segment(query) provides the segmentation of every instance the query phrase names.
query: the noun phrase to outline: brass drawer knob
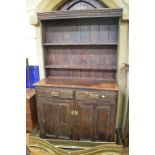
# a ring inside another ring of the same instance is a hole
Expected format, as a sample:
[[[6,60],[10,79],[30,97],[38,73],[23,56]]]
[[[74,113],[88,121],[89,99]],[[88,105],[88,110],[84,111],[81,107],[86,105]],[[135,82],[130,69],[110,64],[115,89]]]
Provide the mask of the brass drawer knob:
[[[74,112],[75,117],[76,116],[78,116],[78,111],[76,109]]]
[[[73,116],[78,116],[78,111],[76,110],[73,111],[72,109],[71,114]]]
[[[91,93],[90,92],[89,97],[93,99],[98,99],[99,97],[99,95],[95,93]]]
[[[101,95],[102,98],[105,98],[105,95]]]
[[[55,91],[54,93],[52,90],[51,95],[51,96],[56,97],[60,96],[59,95],[59,92]]]

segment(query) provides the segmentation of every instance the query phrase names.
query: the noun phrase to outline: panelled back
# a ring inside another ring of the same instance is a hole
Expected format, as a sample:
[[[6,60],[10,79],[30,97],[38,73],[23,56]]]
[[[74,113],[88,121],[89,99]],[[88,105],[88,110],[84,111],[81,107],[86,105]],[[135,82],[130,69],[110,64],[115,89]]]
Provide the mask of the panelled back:
[[[72,19],[48,20],[42,21],[42,38],[44,54],[44,58],[45,66],[46,76],[71,77],[76,78],[105,79],[111,81],[115,81],[116,77],[117,57],[118,33],[118,18],[114,17],[110,17],[106,18],[92,18]]]
[[[67,44],[74,43],[117,43],[118,37],[118,33],[117,35],[118,29],[118,18],[108,17],[110,18],[95,18],[87,19],[89,18],[77,19],[69,19],[51,20],[42,21],[42,22],[44,25],[45,30],[45,34],[43,34],[45,37],[43,41],[43,43],[61,43],[59,44],[65,43],[69,43]]]

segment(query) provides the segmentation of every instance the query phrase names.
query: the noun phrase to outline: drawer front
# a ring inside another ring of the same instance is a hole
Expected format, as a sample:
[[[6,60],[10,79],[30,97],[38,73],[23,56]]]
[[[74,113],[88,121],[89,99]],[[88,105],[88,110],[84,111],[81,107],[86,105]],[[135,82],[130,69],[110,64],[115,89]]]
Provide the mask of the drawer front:
[[[90,91],[76,91],[76,99],[78,100],[82,100],[97,101],[104,101],[112,103],[114,103],[113,101],[115,100],[117,96],[117,92],[101,91],[92,91],[94,92]]]
[[[46,88],[40,89],[42,88],[38,89],[37,88],[37,92],[38,96],[49,97],[57,99],[73,99],[73,91],[72,90],[58,89],[50,88]]]

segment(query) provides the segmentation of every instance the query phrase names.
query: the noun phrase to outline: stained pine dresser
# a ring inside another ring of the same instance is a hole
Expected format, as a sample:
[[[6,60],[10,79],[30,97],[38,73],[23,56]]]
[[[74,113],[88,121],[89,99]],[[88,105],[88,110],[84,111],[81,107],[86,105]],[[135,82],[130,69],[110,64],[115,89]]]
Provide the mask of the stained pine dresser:
[[[117,66],[118,60],[117,60],[119,49],[119,26],[122,9],[105,9],[89,10],[79,10],[57,11],[42,13],[37,13],[40,20],[42,36],[42,43],[44,66],[45,74],[45,78],[36,84],[37,104],[38,119],[41,136],[46,137],[62,139],[80,140],[103,141],[114,141],[117,109],[118,90],[117,79]]]

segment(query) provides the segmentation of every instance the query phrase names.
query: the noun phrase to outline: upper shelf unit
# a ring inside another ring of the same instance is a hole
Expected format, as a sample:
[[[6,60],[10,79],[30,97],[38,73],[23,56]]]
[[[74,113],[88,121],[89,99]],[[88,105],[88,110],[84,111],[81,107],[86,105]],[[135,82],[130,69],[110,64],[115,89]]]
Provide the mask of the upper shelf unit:
[[[44,46],[51,45],[117,45],[118,41],[118,18],[114,18],[110,17],[111,18],[100,18],[102,19],[96,18],[92,18],[91,20],[87,19],[78,19],[66,20],[42,21],[42,25],[43,33],[42,41]]]
[[[42,37],[42,41],[45,75],[48,76],[71,77],[85,78],[100,79],[116,80],[117,64],[117,59],[119,40],[119,32],[120,18],[122,14],[122,9],[115,9],[103,8],[105,9],[85,10],[77,10],[55,11],[43,13],[38,13],[38,16],[41,22]]]

